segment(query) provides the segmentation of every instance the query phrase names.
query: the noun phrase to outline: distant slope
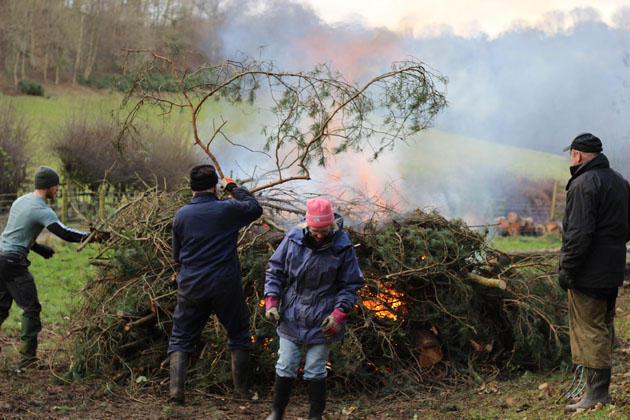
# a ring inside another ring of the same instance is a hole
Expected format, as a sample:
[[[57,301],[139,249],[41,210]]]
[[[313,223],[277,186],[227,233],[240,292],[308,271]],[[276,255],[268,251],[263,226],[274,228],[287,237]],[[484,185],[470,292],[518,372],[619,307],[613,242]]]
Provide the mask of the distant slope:
[[[536,180],[554,179],[559,180],[567,180],[569,175],[569,164],[568,155],[553,154],[499,144],[479,139],[454,134],[434,129],[430,129],[416,136],[410,143],[409,150],[405,152],[401,168],[402,173],[416,173],[421,166],[423,172],[441,176],[445,174],[464,173],[474,176],[483,173],[510,174]]]

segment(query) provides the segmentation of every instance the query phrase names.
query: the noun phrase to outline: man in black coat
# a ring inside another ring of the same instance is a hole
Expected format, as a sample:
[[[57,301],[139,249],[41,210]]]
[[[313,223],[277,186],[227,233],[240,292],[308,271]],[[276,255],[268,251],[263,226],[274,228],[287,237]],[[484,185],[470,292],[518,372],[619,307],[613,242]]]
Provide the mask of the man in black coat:
[[[221,178],[221,183],[234,199],[221,201],[216,195],[218,177],[212,164],[193,167],[190,173],[190,184],[193,194],[191,202],[178,210],[173,223],[172,252],[175,261],[181,263],[181,268],[177,276],[178,294],[168,351],[170,359],[170,400],[176,403],[184,403],[184,385],[188,360],[210,315],[214,312],[225,329],[232,356],[232,372],[236,392],[242,396],[247,395],[247,372],[248,356],[252,346],[248,311],[241,283],[241,269],[237,253],[238,231],[262,215],[262,208],[256,199],[246,188],[237,186],[231,178]]]
[[[572,176],[567,185],[567,199],[563,225],[563,236],[560,260],[559,285],[568,292],[569,322],[572,357],[574,364],[584,366],[586,389],[581,399],[576,403],[566,407],[565,412],[591,408],[600,403],[605,404],[612,401],[608,391],[610,385],[614,328],[615,304],[619,288],[623,282],[626,259],[626,243],[629,239],[629,213],[630,185],[619,173],[610,168],[609,161],[603,153],[601,140],[588,132],[577,136],[566,150],[570,150]]]

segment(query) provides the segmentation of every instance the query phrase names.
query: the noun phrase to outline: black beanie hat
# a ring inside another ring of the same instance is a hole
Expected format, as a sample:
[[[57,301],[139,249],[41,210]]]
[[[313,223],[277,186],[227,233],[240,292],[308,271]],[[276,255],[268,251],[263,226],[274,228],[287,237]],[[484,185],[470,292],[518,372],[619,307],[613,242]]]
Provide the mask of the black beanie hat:
[[[46,166],[41,166],[35,171],[34,182],[35,189],[46,189],[54,186],[59,185],[60,180],[59,176],[57,172],[51,168]]]
[[[190,186],[193,191],[202,191],[210,189],[216,185],[218,181],[218,176],[215,167],[211,165],[207,164],[193,167],[190,172]]]

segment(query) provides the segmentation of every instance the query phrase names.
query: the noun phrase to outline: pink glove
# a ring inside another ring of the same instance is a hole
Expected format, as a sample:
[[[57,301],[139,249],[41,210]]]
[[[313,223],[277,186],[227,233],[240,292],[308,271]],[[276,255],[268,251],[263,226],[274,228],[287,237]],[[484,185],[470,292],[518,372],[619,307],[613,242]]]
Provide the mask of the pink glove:
[[[331,338],[338,334],[340,332],[344,322],[347,317],[347,314],[339,309],[336,308],[323,322],[321,326],[323,332],[326,337]]]
[[[268,320],[272,320],[279,321],[280,319],[280,315],[278,309],[280,299],[272,296],[265,297],[265,305],[266,309],[265,316]]]

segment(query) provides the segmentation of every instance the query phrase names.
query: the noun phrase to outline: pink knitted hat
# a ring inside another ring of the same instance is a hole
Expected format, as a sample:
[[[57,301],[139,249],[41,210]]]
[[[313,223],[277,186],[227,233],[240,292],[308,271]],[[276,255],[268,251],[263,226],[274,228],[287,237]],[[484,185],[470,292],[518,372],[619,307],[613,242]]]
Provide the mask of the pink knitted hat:
[[[329,199],[322,197],[318,197],[308,201],[307,205],[306,222],[309,227],[319,228],[331,225],[334,221],[334,216],[332,208],[332,204]]]

